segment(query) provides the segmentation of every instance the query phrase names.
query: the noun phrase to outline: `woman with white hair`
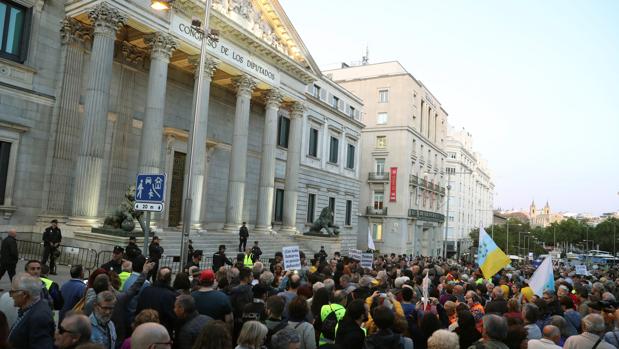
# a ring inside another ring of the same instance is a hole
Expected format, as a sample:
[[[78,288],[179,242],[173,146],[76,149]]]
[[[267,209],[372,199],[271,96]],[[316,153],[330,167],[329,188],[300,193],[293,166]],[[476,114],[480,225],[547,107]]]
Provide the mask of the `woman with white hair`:
[[[447,330],[436,330],[432,335],[427,342],[427,349],[460,349],[458,335],[454,333]]]
[[[247,321],[243,326],[240,333],[237,342],[238,345],[234,349],[261,349],[267,335],[268,331],[267,327],[261,323],[257,321]]]

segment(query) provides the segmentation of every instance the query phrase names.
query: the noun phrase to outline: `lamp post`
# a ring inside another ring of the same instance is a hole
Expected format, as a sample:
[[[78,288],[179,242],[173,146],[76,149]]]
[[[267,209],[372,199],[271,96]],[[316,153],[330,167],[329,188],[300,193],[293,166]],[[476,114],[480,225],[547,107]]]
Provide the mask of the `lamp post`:
[[[446,213],[446,217],[444,234],[443,241],[443,259],[446,259],[446,254],[448,233],[449,227],[450,200],[451,180],[451,175],[462,174],[471,174],[473,171],[463,171],[461,172],[451,171],[447,171],[447,192]]]
[[[208,47],[207,40],[209,39],[218,40],[209,28],[209,18],[211,6],[211,0],[205,0],[204,18],[201,24],[199,20],[192,21],[192,29],[196,30],[202,34],[200,56],[198,67],[198,79],[193,117],[193,122],[190,131],[190,137],[191,141],[188,145],[188,177],[189,179],[185,188],[185,196],[182,233],[180,246],[181,258],[179,265],[182,272],[183,265],[187,259],[187,250],[186,241],[188,240],[191,228],[192,194],[192,184],[194,155],[194,151],[197,147],[195,133],[199,120],[202,101],[202,90],[204,78],[204,69]],[[151,8],[158,10],[169,10],[174,0],[151,0]]]
[[[506,223],[506,232],[507,234],[506,253],[509,258],[509,219],[511,218],[507,218]],[[523,225],[519,223],[513,225],[519,226]]]

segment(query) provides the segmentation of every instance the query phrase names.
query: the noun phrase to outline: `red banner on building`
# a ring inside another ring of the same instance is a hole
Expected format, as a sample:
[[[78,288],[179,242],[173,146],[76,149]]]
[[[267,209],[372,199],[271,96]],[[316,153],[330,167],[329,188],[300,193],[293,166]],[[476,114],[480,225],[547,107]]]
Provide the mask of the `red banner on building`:
[[[390,170],[390,202],[395,202],[396,200],[396,193],[397,185],[396,187],[397,179],[397,167],[391,167]]]

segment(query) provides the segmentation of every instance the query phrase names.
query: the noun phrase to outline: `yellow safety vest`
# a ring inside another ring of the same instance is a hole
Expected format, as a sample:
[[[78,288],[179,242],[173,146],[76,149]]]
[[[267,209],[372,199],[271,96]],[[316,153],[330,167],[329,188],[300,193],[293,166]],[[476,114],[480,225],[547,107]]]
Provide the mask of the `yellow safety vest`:
[[[245,255],[244,260],[244,266],[249,268],[253,267],[253,261],[251,257],[251,255]]]
[[[44,283],[46,290],[49,290],[50,289],[53,283],[53,281],[49,279],[42,277],[40,277],[40,280]]]
[[[121,291],[125,282],[129,277],[132,274],[129,272],[123,271],[118,275],[120,279],[121,283],[120,286]]]

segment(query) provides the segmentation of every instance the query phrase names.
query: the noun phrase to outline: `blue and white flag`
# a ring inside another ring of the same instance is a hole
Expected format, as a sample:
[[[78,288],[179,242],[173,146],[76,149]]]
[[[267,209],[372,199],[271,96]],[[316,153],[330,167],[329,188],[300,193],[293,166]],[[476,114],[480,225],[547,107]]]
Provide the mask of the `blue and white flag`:
[[[552,261],[552,257],[548,255],[545,259],[533,274],[528,283],[530,288],[532,289],[535,294],[541,297],[545,290],[555,290],[554,285],[554,277]]]

